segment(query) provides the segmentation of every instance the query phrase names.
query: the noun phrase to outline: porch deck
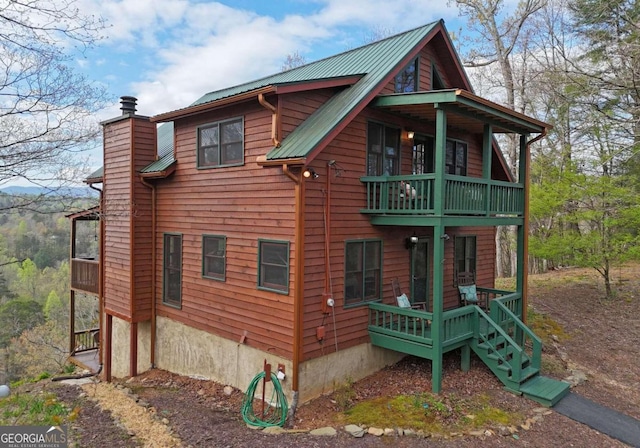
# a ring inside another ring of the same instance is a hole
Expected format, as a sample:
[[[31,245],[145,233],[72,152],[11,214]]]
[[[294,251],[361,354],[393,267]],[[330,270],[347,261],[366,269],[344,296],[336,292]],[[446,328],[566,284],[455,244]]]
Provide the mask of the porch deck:
[[[99,351],[97,347],[93,349],[87,350],[73,354],[69,356],[69,361],[79,367],[88,370],[93,373],[97,373],[99,369],[100,365],[99,358]]]

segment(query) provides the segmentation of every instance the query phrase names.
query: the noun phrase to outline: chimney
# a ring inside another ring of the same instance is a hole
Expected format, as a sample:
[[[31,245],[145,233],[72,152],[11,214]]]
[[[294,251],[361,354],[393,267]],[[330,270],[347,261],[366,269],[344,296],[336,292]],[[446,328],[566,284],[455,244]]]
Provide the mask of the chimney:
[[[130,96],[122,96],[120,99],[122,115],[131,115],[135,114],[136,110],[136,106],[137,98]]]

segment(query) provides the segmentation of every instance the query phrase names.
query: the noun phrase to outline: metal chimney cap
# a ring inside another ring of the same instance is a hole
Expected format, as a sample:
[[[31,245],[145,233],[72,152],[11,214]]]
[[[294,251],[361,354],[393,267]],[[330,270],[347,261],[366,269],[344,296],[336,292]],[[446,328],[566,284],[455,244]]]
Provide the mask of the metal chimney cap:
[[[137,98],[130,96],[122,96],[120,99],[122,113],[123,115],[134,114],[136,113]]]

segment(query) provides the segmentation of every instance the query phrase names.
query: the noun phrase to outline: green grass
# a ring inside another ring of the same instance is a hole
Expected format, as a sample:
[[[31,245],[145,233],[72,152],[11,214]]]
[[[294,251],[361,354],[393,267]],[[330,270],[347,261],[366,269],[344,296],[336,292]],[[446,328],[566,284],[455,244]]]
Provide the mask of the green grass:
[[[23,425],[61,425],[66,421],[74,419],[77,414],[76,410],[70,412],[62,403],[57,400],[54,393],[44,392],[37,392],[25,393],[15,392],[7,398],[0,399],[0,425],[6,426]]]
[[[346,423],[385,428],[390,427],[410,428],[418,431],[421,430],[432,434],[437,433],[445,435],[455,431],[461,432],[490,427],[515,425],[523,420],[522,416],[516,413],[509,413],[498,408],[491,406],[489,397],[483,394],[470,398],[461,398],[454,394],[442,395],[435,395],[428,393],[422,393],[411,395],[401,395],[393,397],[379,397],[361,402],[344,412]]]

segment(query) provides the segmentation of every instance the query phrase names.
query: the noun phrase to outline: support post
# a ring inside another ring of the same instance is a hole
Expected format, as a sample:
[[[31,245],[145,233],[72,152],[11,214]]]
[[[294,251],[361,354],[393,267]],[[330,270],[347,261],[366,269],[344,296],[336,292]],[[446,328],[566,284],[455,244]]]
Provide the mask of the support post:
[[[444,336],[443,321],[443,293],[444,271],[444,244],[445,240],[441,237],[444,233],[445,228],[440,219],[440,223],[434,227],[433,271],[433,310],[432,333],[433,346],[432,369],[432,392],[439,393],[442,387],[443,351],[443,340]]]
[[[492,148],[493,136],[493,132],[492,125],[488,124],[484,124],[483,141],[483,179],[486,183],[484,207],[485,205],[485,216],[490,216],[491,200],[491,184],[492,160],[493,146]]]

